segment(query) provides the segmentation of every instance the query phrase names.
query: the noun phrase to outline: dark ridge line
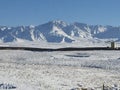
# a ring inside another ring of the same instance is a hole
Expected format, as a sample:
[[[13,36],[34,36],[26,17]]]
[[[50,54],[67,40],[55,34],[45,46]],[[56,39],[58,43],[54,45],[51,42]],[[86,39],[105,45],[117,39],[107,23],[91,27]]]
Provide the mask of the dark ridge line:
[[[49,48],[41,48],[27,47],[6,47],[2,46],[1,45],[0,50],[21,50],[34,51],[84,51],[97,50],[120,50],[120,47],[118,48],[104,47],[85,47],[81,48],[75,47],[71,47],[59,48],[55,49]]]

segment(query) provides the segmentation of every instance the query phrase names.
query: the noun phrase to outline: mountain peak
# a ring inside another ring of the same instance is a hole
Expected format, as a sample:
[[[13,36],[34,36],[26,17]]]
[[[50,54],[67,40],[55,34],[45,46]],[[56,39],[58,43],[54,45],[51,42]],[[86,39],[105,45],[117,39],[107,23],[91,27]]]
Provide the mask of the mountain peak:
[[[69,25],[65,22],[61,20],[54,20],[52,21],[49,22],[55,25],[60,25],[65,26]]]
[[[35,28],[35,26],[34,25],[30,25],[29,28]]]
[[[52,20],[54,21],[50,21],[54,23],[59,23],[60,24],[65,22],[61,20]]]

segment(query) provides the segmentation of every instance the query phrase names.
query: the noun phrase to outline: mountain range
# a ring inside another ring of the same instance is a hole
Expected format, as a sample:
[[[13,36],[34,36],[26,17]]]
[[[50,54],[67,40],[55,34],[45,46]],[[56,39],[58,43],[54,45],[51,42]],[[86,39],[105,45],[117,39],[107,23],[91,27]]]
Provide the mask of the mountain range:
[[[73,42],[78,41],[82,38],[83,39],[109,39],[114,39],[118,41],[120,41],[120,29],[119,25],[118,27],[107,25],[108,26],[98,25],[90,25],[83,23],[76,22],[71,24],[66,23],[63,21],[57,20],[55,21],[51,21],[44,24],[39,25],[35,26],[32,25],[28,26],[20,26],[14,27],[0,26],[0,41],[5,43],[8,42],[14,42],[29,41],[38,41],[43,42],[41,41],[56,43],[66,42],[69,43]]]

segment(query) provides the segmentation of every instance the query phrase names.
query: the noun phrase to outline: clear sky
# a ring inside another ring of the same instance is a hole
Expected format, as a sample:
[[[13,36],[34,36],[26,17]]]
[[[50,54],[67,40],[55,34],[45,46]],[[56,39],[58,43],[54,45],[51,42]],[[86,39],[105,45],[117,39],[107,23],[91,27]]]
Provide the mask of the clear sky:
[[[110,25],[119,26],[120,24],[120,0],[0,0],[0,25],[14,26],[23,25],[37,25],[45,23],[52,20],[62,20],[68,23],[77,22],[85,23],[89,24],[93,24]]]

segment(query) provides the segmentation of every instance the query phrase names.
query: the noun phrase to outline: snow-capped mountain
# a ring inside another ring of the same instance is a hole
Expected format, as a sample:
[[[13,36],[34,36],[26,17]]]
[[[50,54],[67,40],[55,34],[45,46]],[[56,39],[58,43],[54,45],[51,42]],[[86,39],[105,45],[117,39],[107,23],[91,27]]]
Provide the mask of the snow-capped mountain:
[[[76,22],[72,24],[68,24],[63,21],[51,21],[49,22],[41,25],[35,26],[31,26],[33,25],[27,26],[10,27],[4,26],[0,26],[0,41],[3,42],[13,42],[27,41],[25,40],[32,41],[38,41],[55,42],[59,43],[62,42],[68,42],[70,43],[84,38],[85,39],[93,39],[93,40],[97,38],[100,39],[115,39],[119,41],[120,39],[120,27],[107,26],[97,25],[89,25],[82,23],[80,23]]]

